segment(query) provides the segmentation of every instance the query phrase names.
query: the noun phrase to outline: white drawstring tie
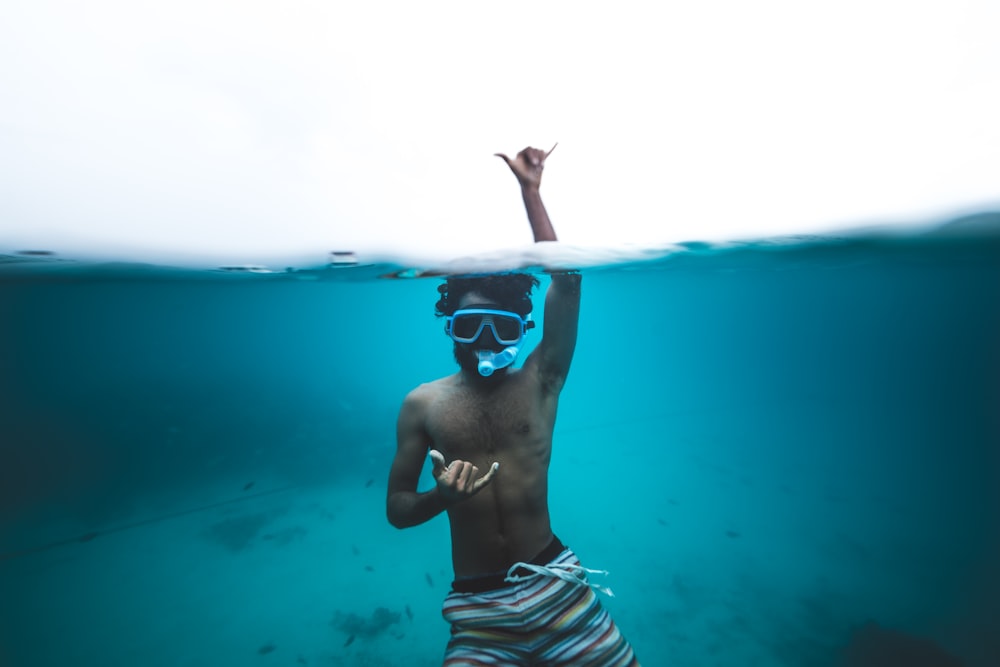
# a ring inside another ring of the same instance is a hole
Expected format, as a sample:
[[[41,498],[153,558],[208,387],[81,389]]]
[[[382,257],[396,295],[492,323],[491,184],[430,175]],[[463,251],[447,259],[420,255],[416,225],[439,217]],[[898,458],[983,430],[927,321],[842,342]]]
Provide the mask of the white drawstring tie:
[[[589,582],[586,578],[586,574],[596,574],[608,576],[609,572],[605,570],[590,569],[578,565],[568,564],[554,564],[546,566],[541,566],[529,563],[517,562],[510,567],[505,578],[505,582],[516,583],[532,579],[541,576],[552,576],[579,585],[585,585],[614,598],[614,594],[610,588]],[[519,568],[530,570],[533,574],[523,575],[515,575],[514,571]]]

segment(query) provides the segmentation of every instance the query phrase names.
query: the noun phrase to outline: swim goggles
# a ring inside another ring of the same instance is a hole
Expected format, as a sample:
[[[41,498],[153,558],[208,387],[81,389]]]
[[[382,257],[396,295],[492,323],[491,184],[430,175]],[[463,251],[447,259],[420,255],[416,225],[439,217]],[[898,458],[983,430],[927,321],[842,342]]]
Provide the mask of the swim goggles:
[[[534,327],[535,323],[529,319],[525,319],[515,313],[508,311],[488,309],[471,308],[457,310],[454,314],[446,318],[445,331],[453,340],[462,343],[471,343],[476,342],[487,326],[491,329],[494,337],[500,345],[517,345],[523,338],[528,329]]]

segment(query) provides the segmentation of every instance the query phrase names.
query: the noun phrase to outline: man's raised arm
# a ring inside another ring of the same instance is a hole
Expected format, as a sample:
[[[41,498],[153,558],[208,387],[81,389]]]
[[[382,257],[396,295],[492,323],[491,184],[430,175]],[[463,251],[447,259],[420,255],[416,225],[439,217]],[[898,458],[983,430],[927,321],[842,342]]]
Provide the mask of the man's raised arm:
[[[540,183],[545,161],[554,150],[554,146],[547,152],[529,147],[521,150],[513,160],[500,152],[496,154],[506,162],[515,175],[521,187],[525,207],[534,236],[535,242],[550,241],[557,241],[556,235],[540,196]]]
[[[539,369],[547,384],[557,393],[561,388],[569,369],[576,343],[580,300],[581,277],[577,272],[553,271],[551,275],[552,282],[546,296],[543,340],[531,358],[538,357]],[[512,159],[501,153],[497,153],[509,166],[519,182],[526,211],[533,233],[535,242],[556,241],[557,237],[540,195],[540,184],[545,161],[555,148],[547,152],[529,147],[522,150]]]

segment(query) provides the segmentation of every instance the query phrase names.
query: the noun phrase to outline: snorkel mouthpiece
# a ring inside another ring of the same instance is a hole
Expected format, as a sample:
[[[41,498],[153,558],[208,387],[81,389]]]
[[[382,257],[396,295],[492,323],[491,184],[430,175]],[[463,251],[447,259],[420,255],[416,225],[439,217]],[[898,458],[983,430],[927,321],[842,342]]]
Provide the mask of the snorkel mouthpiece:
[[[518,350],[517,346],[510,346],[499,352],[495,352],[490,350],[481,350],[477,351],[479,361],[478,370],[481,376],[488,377],[496,370],[504,368],[512,364],[517,356]]]

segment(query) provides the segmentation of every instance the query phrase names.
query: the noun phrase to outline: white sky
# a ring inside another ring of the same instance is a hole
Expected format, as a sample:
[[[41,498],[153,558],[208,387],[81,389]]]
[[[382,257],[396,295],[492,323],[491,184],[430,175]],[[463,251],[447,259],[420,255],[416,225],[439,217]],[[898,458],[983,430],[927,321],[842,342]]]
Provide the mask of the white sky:
[[[0,11],[0,248],[165,256],[188,252],[244,263],[338,249],[404,255],[445,257],[530,243],[516,182],[493,152],[560,143],[546,170],[543,194],[561,241],[580,246],[648,245],[814,231],[888,222],[916,223],[1000,202],[1000,6],[996,0],[785,0],[673,2],[453,2],[194,0],[7,0]]]

